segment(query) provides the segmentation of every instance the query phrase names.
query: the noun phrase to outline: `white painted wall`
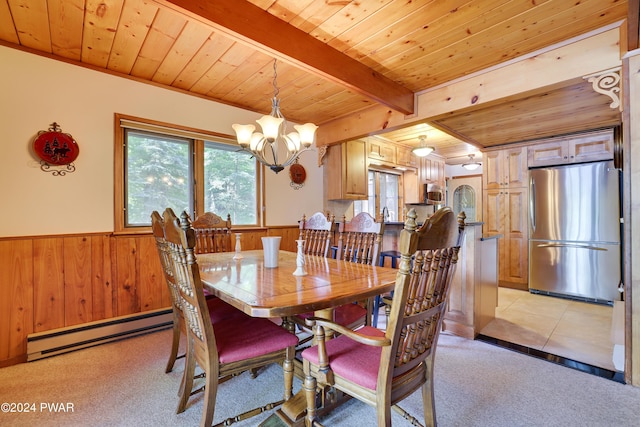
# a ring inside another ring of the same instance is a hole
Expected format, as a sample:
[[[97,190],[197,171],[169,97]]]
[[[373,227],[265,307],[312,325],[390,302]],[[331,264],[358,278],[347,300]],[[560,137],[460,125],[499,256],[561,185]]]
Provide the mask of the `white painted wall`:
[[[482,175],[483,166],[480,166],[477,170],[470,171],[462,167],[462,165],[445,165],[445,175],[447,178],[463,176],[476,175]]]
[[[147,84],[99,72],[0,46],[0,127],[3,131],[0,144],[3,162],[0,168],[0,237],[100,232],[109,232],[114,230],[114,113],[118,113],[232,135],[231,123],[249,123],[260,116],[255,113]],[[265,225],[294,225],[302,215],[322,210],[322,168],[317,167],[317,153],[313,151],[302,155],[300,161],[307,171],[307,182],[303,188],[296,190],[289,186],[288,169],[278,175],[266,170]],[[32,149],[33,141],[39,131],[45,130],[56,121],[64,132],[71,134],[79,145],[80,153],[75,163],[76,171],[65,176],[55,176],[40,170],[39,162]]]

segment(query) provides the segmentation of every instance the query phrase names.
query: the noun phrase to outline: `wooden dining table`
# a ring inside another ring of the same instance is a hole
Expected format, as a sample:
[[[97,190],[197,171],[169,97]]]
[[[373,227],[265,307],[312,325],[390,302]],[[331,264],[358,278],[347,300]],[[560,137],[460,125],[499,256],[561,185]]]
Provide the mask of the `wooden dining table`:
[[[334,307],[355,301],[367,299],[393,290],[398,269],[355,263],[323,257],[304,255],[304,265],[307,275],[295,277],[297,253],[279,250],[278,267],[269,269],[264,266],[264,255],[262,250],[249,250],[238,254],[231,252],[197,255],[201,279],[205,289],[250,316],[267,318],[282,317],[293,332],[293,324],[285,320],[291,316],[314,311],[316,316],[330,319]],[[305,394],[300,391],[285,403],[277,412],[279,419],[274,415],[261,425],[266,426],[286,425],[291,426],[304,425],[304,417],[306,410]]]
[[[296,269],[296,253],[280,250],[278,258],[278,268],[265,268],[262,250],[241,251],[242,258],[234,259],[235,253],[229,252],[198,255],[198,262],[203,286],[211,293],[240,310],[253,317],[287,317],[312,311],[322,313],[337,306],[359,300],[367,299],[392,290],[395,283],[397,270],[389,268],[354,263],[323,257],[304,255],[306,276],[293,276]]]

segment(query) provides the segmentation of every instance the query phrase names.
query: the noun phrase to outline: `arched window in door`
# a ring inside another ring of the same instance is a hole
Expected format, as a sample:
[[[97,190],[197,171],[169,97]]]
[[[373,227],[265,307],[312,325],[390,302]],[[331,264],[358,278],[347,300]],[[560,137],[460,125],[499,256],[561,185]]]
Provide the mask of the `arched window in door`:
[[[469,185],[464,184],[459,186],[454,190],[453,199],[453,212],[457,215],[462,211],[464,211],[468,222],[476,221],[476,193],[473,188]]]

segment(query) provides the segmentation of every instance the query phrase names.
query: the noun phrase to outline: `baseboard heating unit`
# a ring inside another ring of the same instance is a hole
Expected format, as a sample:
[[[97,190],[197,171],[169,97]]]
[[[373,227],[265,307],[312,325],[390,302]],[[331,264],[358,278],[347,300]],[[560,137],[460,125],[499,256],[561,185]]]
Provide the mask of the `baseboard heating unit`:
[[[170,328],[173,320],[171,309],[157,310],[98,321],[38,333],[28,334],[27,339],[27,361],[32,361],[105,343]]]

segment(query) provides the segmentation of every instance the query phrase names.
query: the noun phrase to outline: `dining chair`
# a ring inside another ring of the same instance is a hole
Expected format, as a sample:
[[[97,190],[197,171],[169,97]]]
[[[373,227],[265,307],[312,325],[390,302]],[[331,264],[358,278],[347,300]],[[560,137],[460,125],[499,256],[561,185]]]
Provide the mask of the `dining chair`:
[[[328,216],[321,212],[317,212],[307,219],[305,214],[299,224],[300,233],[299,240],[304,240],[303,250],[304,254],[326,257],[328,256],[332,238],[333,238],[334,216],[330,215]]]
[[[196,247],[195,245],[196,254],[207,253],[228,252],[233,250],[231,238],[231,227],[232,227],[230,214],[226,215],[228,219],[224,220],[219,216],[211,212],[207,212],[196,217],[192,224],[196,237]]]
[[[362,212],[353,217],[351,221],[347,222],[344,216],[342,221],[339,226],[338,250],[337,259],[366,264],[375,265],[378,261],[384,228],[384,222],[376,222],[374,218],[366,212]]]
[[[459,249],[464,235],[464,219],[457,219],[449,206],[436,211],[418,230],[415,210],[411,209],[399,238],[400,264],[394,290],[394,297],[386,332],[367,325],[355,332],[326,319],[312,318],[306,321],[313,329],[317,345],[302,351],[304,379],[303,386],[307,402],[306,426],[314,425],[317,416],[316,399],[316,388],[332,388],[375,407],[378,426],[391,426],[391,408],[409,420],[417,420],[396,404],[418,389],[422,389],[424,420],[426,425],[436,425],[433,376],[435,351],[445,312],[450,286],[456,267]],[[325,341],[325,327],[341,334],[336,338]]]
[[[377,316],[375,316],[375,310],[379,310],[380,306],[383,306],[386,318],[388,319],[391,310],[391,306],[393,302],[393,291],[389,293],[377,296],[377,297],[374,303],[374,315],[372,323],[372,326],[377,327]],[[457,218],[458,222],[462,224],[466,224],[466,215],[464,211],[463,211],[458,214]]]
[[[339,226],[337,259],[357,263],[377,265],[384,232],[384,222],[376,222],[372,216],[364,211],[355,216],[348,223],[344,216]],[[370,325],[372,317],[372,301],[361,302],[339,306],[334,311],[334,320],[338,323],[353,329],[365,325]]]
[[[168,288],[172,306],[173,328],[172,343],[169,358],[166,367],[165,372],[171,372],[177,359],[185,357],[184,354],[179,355],[180,340],[182,336],[186,336],[186,327],[184,317],[184,313],[178,290],[177,279],[174,273],[171,258],[171,249],[165,238],[164,231],[164,220],[156,210],[151,215],[152,232],[154,236],[159,257],[165,280]],[[222,319],[241,315],[243,313],[218,298],[209,298],[207,301],[212,322]]]
[[[178,219],[174,212],[169,208],[164,211],[163,217],[165,238],[170,250],[170,257],[179,292],[180,303],[183,309],[187,333],[187,354],[183,377],[184,385],[179,401],[177,413],[183,412],[187,407],[190,396],[204,390],[204,403],[201,426],[211,426],[214,417],[219,378],[235,374],[274,363],[282,364],[284,373],[284,399],[255,409],[247,411],[232,419],[225,420],[222,425],[229,425],[235,421],[239,421],[280,405],[292,396],[293,370],[293,360],[298,339],[295,335],[276,325],[268,319],[251,317],[241,312],[241,315],[210,321],[211,314],[204,293],[195,251],[196,239],[188,214],[184,211]],[[192,392],[196,365],[204,372],[204,386]],[[236,403],[239,396],[229,396]]]
[[[299,223],[300,234],[298,240],[304,240],[303,248],[303,254],[324,257],[328,257],[334,230],[334,215],[325,215],[323,212],[316,212],[307,219],[305,214]],[[314,312],[307,312],[292,317],[291,319],[303,332],[309,335],[300,339],[299,345],[305,344],[312,339],[311,330],[306,327],[305,319],[313,316]]]

